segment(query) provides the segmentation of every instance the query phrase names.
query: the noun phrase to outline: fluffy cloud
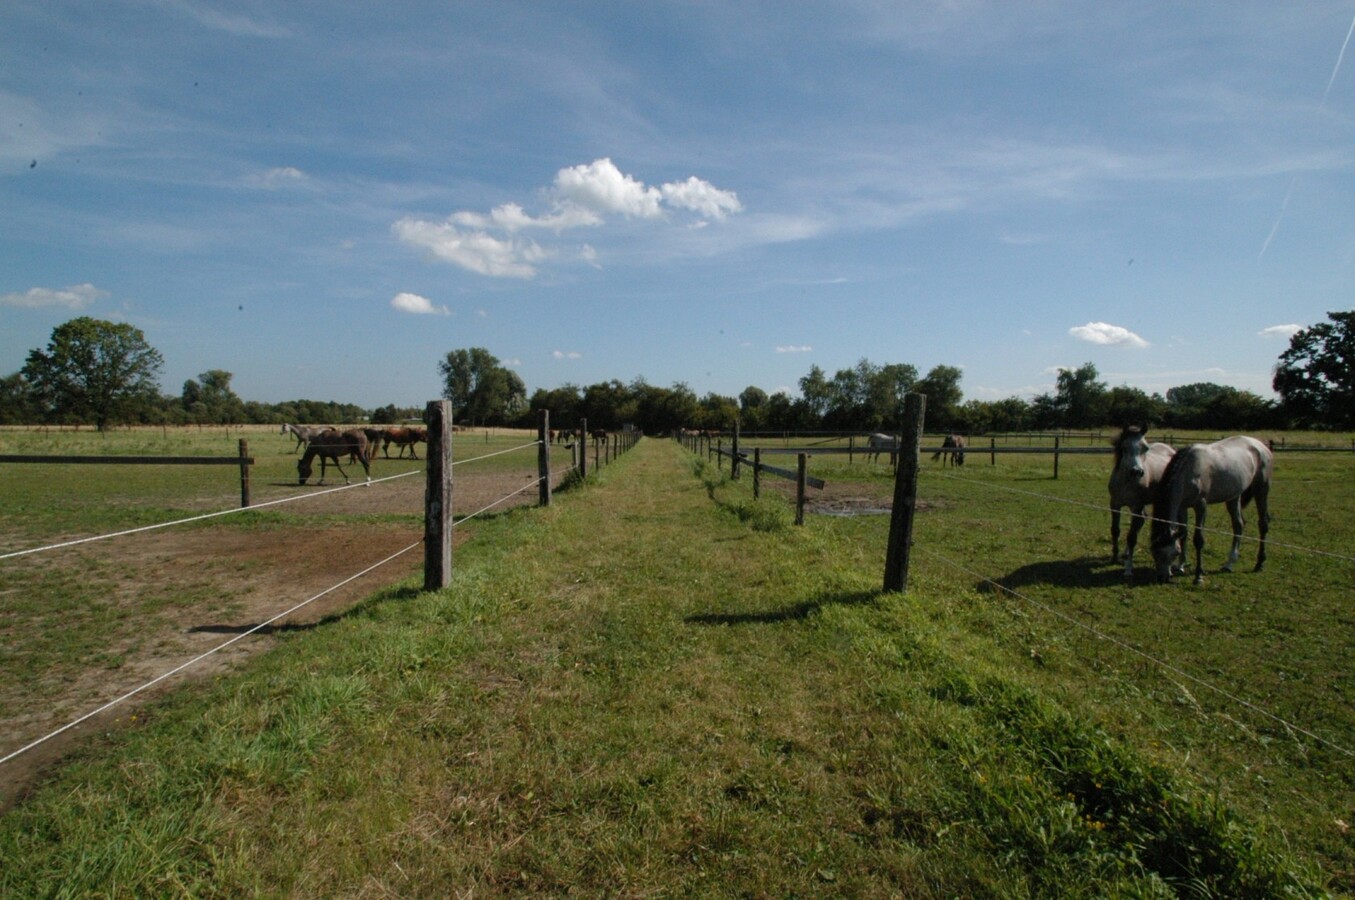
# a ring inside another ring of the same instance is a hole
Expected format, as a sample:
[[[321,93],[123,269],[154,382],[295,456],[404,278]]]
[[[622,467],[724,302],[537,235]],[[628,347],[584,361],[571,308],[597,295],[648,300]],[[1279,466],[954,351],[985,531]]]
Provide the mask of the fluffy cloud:
[[[75,310],[83,310],[98,300],[109,297],[109,292],[97,288],[91,284],[86,283],[59,289],[35,287],[25,292],[0,295],[0,306],[27,308],[63,307]]]
[[[1102,322],[1091,322],[1085,325],[1069,328],[1069,334],[1077,339],[1090,343],[1106,346],[1126,346],[1136,348],[1147,348],[1148,342],[1129,330],[1122,327]]]
[[[744,209],[736,194],[696,177],[655,187],[621,171],[608,157],[590,163],[559,169],[552,185],[541,193],[550,203],[548,210],[535,215],[516,203],[504,203],[485,213],[468,210],[454,212],[441,223],[409,217],[396,221],[391,230],[403,242],[429,251],[434,257],[486,276],[530,279],[536,275],[538,266],[548,258],[566,257],[597,266],[597,249],[586,244],[568,251],[549,250],[520,234],[531,229],[552,231],[558,236],[571,229],[604,226],[610,217],[666,223],[670,209],[696,214],[699,226],[721,220]]]
[[[1298,332],[1304,329],[1304,326],[1296,324],[1286,324],[1267,327],[1258,332],[1259,336],[1268,338],[1277,337],[1288,339]]]
[[[416,294],[405,292],[401,292],[394,296],[390,302],[391,307],[402,312],[414,314],[433,314],[450,315],[450,311],[446,306],[436,307],[428,299]]]

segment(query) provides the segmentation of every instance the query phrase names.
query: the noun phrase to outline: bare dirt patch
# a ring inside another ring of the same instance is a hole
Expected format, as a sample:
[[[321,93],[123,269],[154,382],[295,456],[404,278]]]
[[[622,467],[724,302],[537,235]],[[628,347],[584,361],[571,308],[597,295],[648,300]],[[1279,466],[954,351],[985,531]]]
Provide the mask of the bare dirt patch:
[[[323,525],[307,516],[310,500],[280,506],[294,522],[252,529],[221,527],[175,527],[83,545],[78,555],[31,557],[33,567],[110,565],[133,575],[114,584],[98,585],[101,596],[133,618],[149,593],[208,598],[190,605],[166,602],[146,622],[127,623],[103,645],[102,661],[90,660],[0,692],[0,757],[17,750],[191,662],[191,666],[17,756],[0,769],[0,810],[12,806],[67,754],[94,736],[135,723],[150,703],[190,679],[213,677],[276,645],[280,632],[318,627],[383,588],[422,573],[422,535],[423,477],[414,476],[385,484],[329,493],[314,500],[315,514],[324,516]],[[486,514],[538,501],[532,480],[515,474],[487,474],[460,479],[454,485],[455,515]],[[457,525],[452,540],[457,545],[471,538],[475,522]],[[407,514],[410,520],[373,521],[370,516]],[[367,574],[336,585],[389,557],[394,557]],[[344,515],[365,515],[365,521],[334,522]],[[296,610],[259,629],[261,624],[298,605]],[[55,621],[39,627],[62,627]]]

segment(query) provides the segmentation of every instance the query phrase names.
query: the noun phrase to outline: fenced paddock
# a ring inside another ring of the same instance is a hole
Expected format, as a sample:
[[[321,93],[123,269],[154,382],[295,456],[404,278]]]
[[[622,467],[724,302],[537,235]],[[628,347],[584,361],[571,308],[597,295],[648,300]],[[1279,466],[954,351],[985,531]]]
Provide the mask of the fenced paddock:
[[[253,508],[240,510],[238,473],[225,466],[29,463],[0,466],[0,758],[236,636],[244,638],[193,666],[193,677],[207,676],[276,641],[278,636],[342,614],[362,598],[417,575],[423,563],[422,541],[425,513],[425,460],[373,458],[370,486],[358,464],[344,464],[353,483],[349,489],[331,468],[327,487],[297,484],[295,441],[275,426],[118,429],[102,434],[86,429],[5,429],[0,432],[0,455],[147,457],[221,456],[234,453],[240,439],[249,441]],[[535,430],[478,428],[454,432],[454,542],[466,539],[478,523],[464,520],[539,502],[538,447]],[[8,761],[0,775],[0,806],[9,804],[34,772],[66,749],[65,737]],[[553,487],[578,477],[570,448],[550,447]],[[87,729],[137,714],[129,703],[88,722]],[[304,606],[256,631],[250,630],[305,600]]]
[[[931,437],[923,442],[909,589],[954,597],[950,613],[1002,636],[1052,690],[1074,680],[1082,701],[1107,709],[1112,729],[1153,753],[1187,760],[1229,805],[1264,819],[1272,815],[1308,823],[1304,842],[1355,871],[1355,606],[1355,459],[1348,435],[1260,435],[1277,443],[1266,570],[1252,573],[1257,534],[1254,508],[1247,507],[1241,559],[1234,574],[1219,572],[1231,542],[1231,528],[1222,506],[1210,507],[1205,552],[1206,582],[1197,588],[1185,577],[1163,586],[1155,583],[1147,526],[1140,536],[1132,584],[1110,558],[1108,492],[1110,457],[1099,452],[1064,455],[1057,480],[1050,471],[1050,443],[1030,442],[1038,453],[1001,455],[995,467],[982,446],[970,449],[963,469],[947,468],[930,459]],[[883,567],[895,473],[884,463],[866,465],[840,452],[812,456],[811,468],[830,488],[811,495],[808,526],[852,548],[878,548],[866,562]],[[1218,435],[1175,435],[1178,447]],[[766,445],[763,440],[744,438],[740,449]],[[801,449],[802,441],[781,439],[787,449]]]

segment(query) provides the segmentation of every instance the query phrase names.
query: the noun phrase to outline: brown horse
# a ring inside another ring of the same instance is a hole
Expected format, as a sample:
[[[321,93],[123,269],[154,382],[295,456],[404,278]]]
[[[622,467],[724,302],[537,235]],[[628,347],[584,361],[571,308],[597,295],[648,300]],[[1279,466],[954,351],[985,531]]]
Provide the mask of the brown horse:
[[[419,442],[427,442],[427,428],[411,428],[401,427],[386,429],[383,434],[382,439],[383,456],[389,458],[388,448],[393,443],[399,447],[399,452],[397,458],[403,458],[405,449],[408,448],[413,459],[418,459],[415,444]]]
[[[964,450],[966,446],[966,440],[963,435],[949,434],[944,439],[941,450],[936,452],[932,458],[933,462],[944,457],[943,464],[948,464],[955,466],[964,466]]]
[[[319,485],[324,486],[328,463],[332,463],[344,477],[346,485],[351,483],[339,460],[345,456],[358,459],[370,481],[369,455],[371,451],[365,435],[359,430],[340,432],[330,430],[314,436],[308,441],[306,451],[297,464],[300,485],[305,485],[313,470],[312,461],[316,456],[320,457],[322,470]]]

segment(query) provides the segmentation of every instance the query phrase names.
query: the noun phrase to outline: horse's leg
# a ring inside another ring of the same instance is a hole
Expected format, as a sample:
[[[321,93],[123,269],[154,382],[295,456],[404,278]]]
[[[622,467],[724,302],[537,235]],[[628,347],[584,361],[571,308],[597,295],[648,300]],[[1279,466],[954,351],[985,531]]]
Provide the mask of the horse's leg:
[[[1225,505],[1231,519],[1233,534],[1233,542],[1226,561],[1222,568],[1223,572],[1231,572],[1240,555],[1240,547],[1244,522],[1241,510],[1241,501],[1240,496],[1226,501]]]
[[[1110,530],[1112,542],[1112,563],[1120,561],[1119,544],[1121,514],[1119,504],[1112,502],[1111,509]]]
[[[1266,539],[1269,522],[1267,490],[1263,489],[1258,491],[1255,497],[1259,534],[1259,546],[1256,564],[1253,571],[1262,571],[1266,557]]]
[[[1132,565],[1132,559],[1136,545],[1137,537],[1145,520],[1142,507],[1136,509],[1130,508],[1131,516],[1129,529],[1126,539],[1124,557],[1124,576],[1126,580],[1131,579],[1133,574]]]
[[[1207,506],[1202,499],[1197,506],[1193,541],[1195,552],[1196,566],[1194,583],[1198,585],[1204,582],[1204,571],[1202,561],[1202,556],[1205,542],[1204,533]]]

